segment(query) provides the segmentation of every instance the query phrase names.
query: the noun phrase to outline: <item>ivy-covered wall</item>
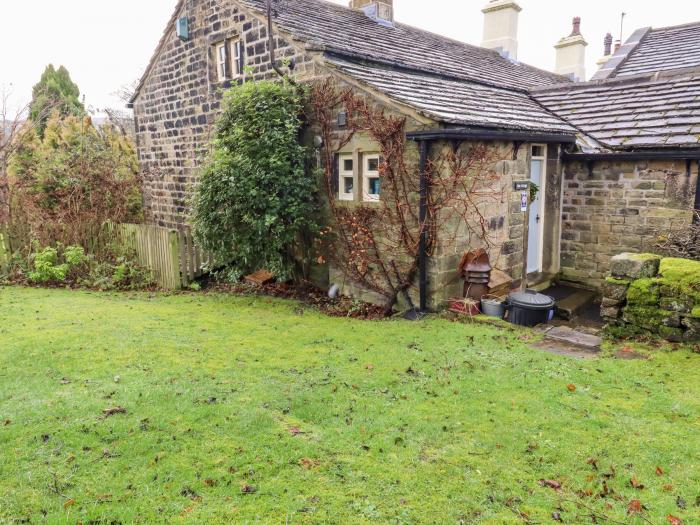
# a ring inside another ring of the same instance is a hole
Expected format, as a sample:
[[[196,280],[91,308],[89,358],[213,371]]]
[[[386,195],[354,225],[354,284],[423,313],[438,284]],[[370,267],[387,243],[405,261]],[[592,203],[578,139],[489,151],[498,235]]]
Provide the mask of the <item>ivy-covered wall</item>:
[[[610,335],[617,337],[656,335],[673,342],[691,342],[700,341],[700,262],[675,258],[664,258],[650,254],[634,254],[626,253],[611,258],[611,275],[606,279],[603,289],[602,315],[607,322],[607,330]]]

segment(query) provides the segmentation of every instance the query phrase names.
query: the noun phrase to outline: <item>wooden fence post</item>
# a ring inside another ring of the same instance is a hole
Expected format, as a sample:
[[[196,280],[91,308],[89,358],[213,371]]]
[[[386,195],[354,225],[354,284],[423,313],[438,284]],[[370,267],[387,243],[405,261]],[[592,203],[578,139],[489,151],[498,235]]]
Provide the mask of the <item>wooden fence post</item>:
[[[11,260],[12,254],[11,248],[9,240],[9,235],[6,230],[0,227],[0,270],[8,266]]]

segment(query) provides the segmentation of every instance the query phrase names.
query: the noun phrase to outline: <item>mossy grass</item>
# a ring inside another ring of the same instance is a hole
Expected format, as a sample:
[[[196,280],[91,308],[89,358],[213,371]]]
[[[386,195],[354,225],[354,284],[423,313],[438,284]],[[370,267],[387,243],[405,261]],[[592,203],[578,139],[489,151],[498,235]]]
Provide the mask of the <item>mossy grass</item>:
[[[696,302],[700,302],[700,262],[686,259],[674,258],[666,258],[661,261],[660,270],[661,284],[672,288],[682,294],[693,298]]]
[[[261,297],[236,297],[220,294],[115,294],[0,287],[0,523],[195,523],[390,524],[467,523],[495,525],[550,522],[555,511],[567,523],[627,523],[630,500],[639,499],[644,504],[644,523],[665,523],[670,513],[691,524],[699,519],[694,505],[699,485],[697,423],[700,419],[700,357],[687,350],[655,353],[650,361],[578,360],[531,349],[531,331],[432,318],[417,323],[397,320],[370,322],[326,317],[298,303]],[[541,485],[540,480],[555,480],[563,486],[560,492]],[[122,406],[126,412],[107,415],[103,410]],[[630,485],[631,478],[646,486],[643,491]],[[615,498],[599,497],[605,486]]]
[[[659,279],[653,278],[644,278],[642,279],[638,279],[632,282],[627,293],[627,298],[628,304],[646,306],[658,306],[660,301],[660,291],[661,283]]]

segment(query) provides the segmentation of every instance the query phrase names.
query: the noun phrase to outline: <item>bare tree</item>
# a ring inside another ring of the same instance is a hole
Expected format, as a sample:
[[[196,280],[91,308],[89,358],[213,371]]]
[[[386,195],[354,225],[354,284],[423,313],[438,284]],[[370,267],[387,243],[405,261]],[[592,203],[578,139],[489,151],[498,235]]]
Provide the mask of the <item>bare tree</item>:
[[[12,93],[11,87],[4,86],[0,88],[0,224],[7,224],[10,219],[10,189],[8,172],[9,160],[20,144],[22,135],[30,126],[26,120],[29,108],[29,103],[25,104],[18,109],[13,111],[10,107],[10,100]]]

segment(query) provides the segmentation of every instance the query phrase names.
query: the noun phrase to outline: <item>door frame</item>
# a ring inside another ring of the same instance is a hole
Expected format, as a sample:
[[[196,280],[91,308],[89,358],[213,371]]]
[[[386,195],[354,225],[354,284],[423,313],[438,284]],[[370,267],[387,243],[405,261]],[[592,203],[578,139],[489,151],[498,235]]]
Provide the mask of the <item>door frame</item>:
[[[528,273],[539,273],[543,271],[544,240],[545,224],[545,211],[546,199],[547,173],[548,144],[531,143],[530,148],[529,181],[532,181],[532,160],[538,160],[542,162],[541,176],[538,195],[540,200],[539,205],[539,209],[530,209],[530,217],[534,212],[541,217],[540,221],[539,236],[539,249],[537,255],[537,268],[531,272],[528,268]],[[535,156],[532,154],[535,147],[542,147],[542,155]],[[529,234],[528,236],[528,253],[532,252],[529,243]]]

